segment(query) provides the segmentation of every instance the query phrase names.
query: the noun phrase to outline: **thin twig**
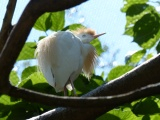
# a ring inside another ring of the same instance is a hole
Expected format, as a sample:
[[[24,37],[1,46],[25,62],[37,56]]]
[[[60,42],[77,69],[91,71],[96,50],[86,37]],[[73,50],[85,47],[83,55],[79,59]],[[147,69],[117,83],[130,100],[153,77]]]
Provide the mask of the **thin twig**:
[[[2,50],[4,46],[4,45],[6,42],[8,36],[12,28],[11,22],[13,17],[13,15],[17,1],[18,0],[9,0],[7,7],[7,8],[4,19],[3,18],[3,22],[0,34],[0,54]]]

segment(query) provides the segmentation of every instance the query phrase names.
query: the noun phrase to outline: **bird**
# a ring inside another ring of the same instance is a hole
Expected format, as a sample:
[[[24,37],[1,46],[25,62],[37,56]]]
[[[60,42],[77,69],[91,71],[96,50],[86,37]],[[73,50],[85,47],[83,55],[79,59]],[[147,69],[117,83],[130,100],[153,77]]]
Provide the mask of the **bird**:
[[[44,38],[38,42],[37,47],[35,52],[38,63],[40,70],[43,74],[46,79],[51,86],[54,87],[55,91],[58,92],[64,91],[64,96],[68,95],[67,94],[67,89],[72,90],[75,97],[76,95],[76,91],[73,83],[76,78],[83,72],[85,76],[89,79],[90,78],[96,63],[97,56],[96,49],[89,43],[93,40],[100,36],[106,34],[104,33],[100,34],[96,34],[96,32],[92,29],[83,27],[73,31],[68,30],[66,31],[61,31],[55,32]]]

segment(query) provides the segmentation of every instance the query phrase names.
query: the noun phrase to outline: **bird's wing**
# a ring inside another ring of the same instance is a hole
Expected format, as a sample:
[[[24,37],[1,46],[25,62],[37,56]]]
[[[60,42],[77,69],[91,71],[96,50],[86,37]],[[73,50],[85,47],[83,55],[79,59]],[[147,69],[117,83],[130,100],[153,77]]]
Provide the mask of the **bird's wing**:
[[[60,31],[55,34],[53,38],[48,40],[48,43],[46,43],[46,51],[47,55],[44,56],[47,62],[47,68],[45,69],[48,69],[46,75],[44,76],[49,76],[45,78],[48,78],[50,82],[51,84],[52,82],[50,81],[54,81],[54,87],[57,92],[62,91],[69,78],[73,75],[77,76],[76,74],[80,75],[78,74],[80,73],[76,73],[80,65],[81,55],[81,44],[82,44],[78,38],[74,36],[71,32],[66,32]],[[50,66],[50,70],[49,68]],[[51,77],[53,78],[50,78]]]
[[[37,48],[35,52],[36,57],[38,61],[38,66],[39,64],[40,69],[44,75],[50,85],[54,87],[55,85],[54,75],[53,75],[50,63],[50,55],[49,50],[48,48],[50,47],[50,43],[56,42],[54,41],[55,39],[55,35],[56,33],[53,34],[50,34],[52,35],[46,37],[40,41],[38,43]],[[55,59],[56,59],[56,54],[53,54]],[[50,41],[53,40],[52,42]],[[52,46],[55,47],[57,46]]]

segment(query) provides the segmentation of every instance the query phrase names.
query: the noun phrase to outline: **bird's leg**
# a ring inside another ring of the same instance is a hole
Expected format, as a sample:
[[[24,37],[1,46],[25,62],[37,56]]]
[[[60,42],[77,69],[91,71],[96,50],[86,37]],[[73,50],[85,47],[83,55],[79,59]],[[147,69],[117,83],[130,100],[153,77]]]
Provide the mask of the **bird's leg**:
[[[64,96],[67,96],[67,89],[65,84],[64,89]]]
[[[75,88],[72,80],[70,79],[68,80],[70,81],[73,91],[73,95],[76,96],[77,96]]]

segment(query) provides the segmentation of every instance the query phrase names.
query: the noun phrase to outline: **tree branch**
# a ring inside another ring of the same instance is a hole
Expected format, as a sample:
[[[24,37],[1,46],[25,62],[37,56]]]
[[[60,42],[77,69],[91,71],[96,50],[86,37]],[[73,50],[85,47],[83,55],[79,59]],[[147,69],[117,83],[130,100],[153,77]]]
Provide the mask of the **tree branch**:
[[[153,95],[160,94],[160,90],[159,92],[160,87],[160,83],[157,84],[149,85],[136,90],[121,94],[120,92],[118,95],[99,97],[90,97],[92,96],[87,97],[81,96],[83,97],[63,97],[46,94],[44,94],[37,92],[25,89],[21,89],[14,87],[12,87],[10,93],[7,95],[12,96],[18,98],[22,98],[28,101],[38,103],[44,104],[46,105],[56,107],[54,106],[63,107],[67,107],[86,108],[92,108],[97,107],[95,108],[107,106],[113,107],[116,104],[120,105],[126,103],[126,102],[130,102],[141,98],[146,97]],[[96,95],[99,96],[100,96],[100,94]],[[105,87],[107,87],[106,85]],[[109,87],[109,84],[108,85]]]
[[[155,84],[160,82],[160,77],[159,73],[160,69],[160,53],[158,56],[148,61],[147,61],[143,64],[129,72],[113,81],[110,82],[102,86],[101,86],[94,90],[84,95],[84,97],[97,96],[110,96],[120,94],[127,93],[127,91],[133,91],[147,85],[151,84]],[[149,94],[151,92],[150,96],[152,93],[158,94],[159,92],[159,86],[155,86],[155,89],[152,85],[153,88],[147,88],[146,91],[142,89],[142,94],[139,93],[141,92],[135,92],[135,97],[132,93],[133,96],[128,96],[124,99],[122,98],[121,100],[120,98],[113,100],[112,99],[113,103],[110,107],[110,103],[104,105],[108,105],[107,106],[99,108],[87,108],[83,109],[65,108],[58,108],[49,112],[43,114],[39,116],[38,115],[36,120],[54,119],[63,120],[65,115],[65,119],[72,119],[81,120],[81,119],[85,120],[90,119],[94,119],[101,115],[117,106],[121,105],[127,102],[131,102],[133,100],[140,99],[138,98],[149,96],[145,94]]]
[[[95,119],[99,116],[108,111],[114,108],[115,107],[122,105],[126,103],[133,102],[131,101],[139,99],[145,97],[146,97],[150,94],[151,95],[153,95],[153,93],[159,94],[160,92],[160,83],[159,83],[155,85],[150,85],[134,91],[124,94],[112,96],[105,97],[106,101],[106,103],[101,108],[99,107],[95,109],[95,108],[75,109],[77,108],[60,108],[54,109],[42,114],[42,115],[37,116],[29,119],[27,120],[45,120],[52,119],[57,120],[71,119],[82,120]],[[97,104],[99,101],[100,100],[97,100]],[[87,104],[89,103],[84,103]]]
[[[10,31],[11,31],[12,27],[11,23],[13,15],[17,1],[18,0],[9,0],[7,7],[7,8],[4,19],[3,18],[3,22],[0,34],[0,52],[1,52],[4,46],[4,44],[5,44]]]

